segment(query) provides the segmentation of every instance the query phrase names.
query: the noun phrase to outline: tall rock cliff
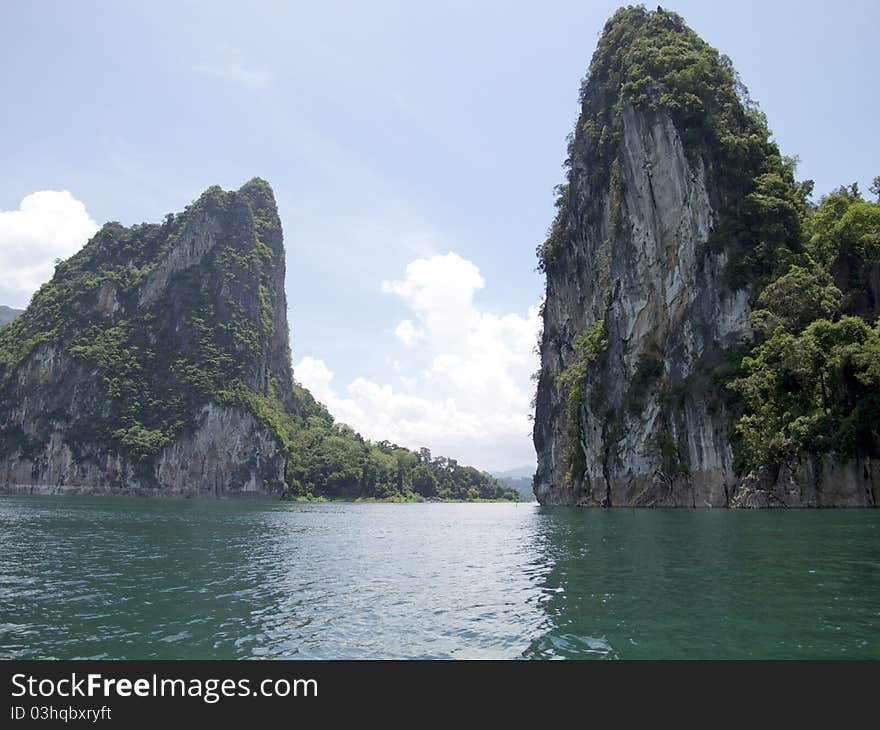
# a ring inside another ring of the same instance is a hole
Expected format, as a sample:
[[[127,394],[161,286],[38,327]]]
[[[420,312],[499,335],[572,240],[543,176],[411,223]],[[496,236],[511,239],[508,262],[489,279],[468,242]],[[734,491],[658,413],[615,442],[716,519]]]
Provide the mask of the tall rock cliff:
[[[168,216],[163,224],[126,227],[108,222],[78,254],[57,266],[53,279],[38,291],[27,311],[0,331],[0,484],[6,489],[49,492],[239,495],[281,493],[286,464],[281,414],[296,414],[301,405],[291,375],[284,287],[285,261],[281,227],[270,186],[256,178],[234,193],[211,188],[181,214]]]
[[[798,253],[804,192],[795,184],[791,168],[770,140],[764,117],[751,103],[729,60],[707,45],[672,12],[629,8],[618,11],[607,23],[581,90],[581,113],[569,145],[568,181],[558,189],[558,215],[538,256],[547,279],[534,436],[538,459],[534,493],[543,504],[625,506],[727,506],[739,484],[733,449],[735,406],[725,381],[751,343],[750,304],[770,273]]]

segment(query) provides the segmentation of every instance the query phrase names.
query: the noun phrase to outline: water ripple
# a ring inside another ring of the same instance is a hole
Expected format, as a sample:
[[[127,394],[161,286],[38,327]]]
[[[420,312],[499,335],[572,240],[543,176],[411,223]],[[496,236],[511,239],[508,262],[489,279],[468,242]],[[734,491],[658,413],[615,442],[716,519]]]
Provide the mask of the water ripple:
[[[880,544],[876,539],[879,513],[868,511],[761,513],[548,510],[532,505],[460,505],[304,504],[0,496],[0,658],[437,658],[880,657]]]

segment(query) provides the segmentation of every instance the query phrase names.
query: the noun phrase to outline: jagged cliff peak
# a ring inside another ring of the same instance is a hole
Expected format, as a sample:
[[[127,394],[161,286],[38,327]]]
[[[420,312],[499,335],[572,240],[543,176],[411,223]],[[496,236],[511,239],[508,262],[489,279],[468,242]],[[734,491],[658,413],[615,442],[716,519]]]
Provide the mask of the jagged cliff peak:
[[[664,137],[685,162],[687,175],[705,175],[708,201],[715,212],[709,245],[718,250],[727,247],[733,254],[725,283],[740,287],[753,285],[756,274],[767,276],[800,237],[798,211],[804,204],[804,191],[794,184],[792,163],[782,157],[770,134],[765,117],[751,97],[729,58],[707,44],[676,13],[660,8],[653,12],[639,6],[621,8],[606,24],[580,90],[581,112],[569,144],[566,182],[558,188],[558,217],[539,253],[541,268],[552,268],[571,231],[573,199],[598,203],[591,207],[581,205],[575,216],[597,219],[606,214],[597,204],[609,200],[609,221],[615,228],[621,221],[622,166],[628,153],[640,154],[632,143],[652,132]],[[755,191],[769,195],[777,206],[774,231],[761,201],[747,196]],[[644,163],[649,177],[654,178],[651,166],[656,162],[649,139]]]
[[[731,503],[743,475],[734,450],[744,405],[730,386],[743,356],[755,342],[751,314],[761,290],[796,264],[809,265],[804,226],[811,184],[795,182],[793,162],[781,156],[760,113],[729,61],[688,28],[681,17],[669,11],[630,7],[619,10],[606,24],[581,89],[581,112],[569,144],[566,182],[557,188],[557,216],[537,254],[547,280],[534,434],[538,460],[534,491],[541,502],[590,505],[723,506]],[[865,500],[862,487],[847,487],[849,504]]]

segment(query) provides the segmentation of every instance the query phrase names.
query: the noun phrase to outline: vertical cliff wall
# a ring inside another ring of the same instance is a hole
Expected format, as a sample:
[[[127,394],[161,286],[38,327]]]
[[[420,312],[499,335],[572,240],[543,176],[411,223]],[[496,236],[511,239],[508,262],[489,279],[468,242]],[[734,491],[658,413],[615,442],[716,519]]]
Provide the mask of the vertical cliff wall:
[[[783,249],[777,241],[798,239],[797,223],[776,210],[776,220],[755,196],[759,193],[789,205],[793,186],[761,115],[752,106],[729,61],[703,42],[674,13],[631,8],[619,11],[607,24],[581,91],[582,110],[569,146],[569,181],[559,188],[558,217],[539,253],[547,279],[534,436],[538,457],[535,493],[544,504],[676,506],[725,506],[735,485],[731,406],[718,377],[738,359],[751,336],[749,302],[757,283]],[[763,175],[779,179],[780,190],[759,191]]]
[[[80,253],[58,266],[54,278],[41,288],[24,314],[0,330],[0,484],[6,489],[47,492],[200,494],[277,494],[282,492],[285,474],[284,434],[280,414],[296,414],[299,407],[292,384],[284,287],[285,263],[281,226],[270,186],[256,178],[234,193],[211,188],[183,213],[167,217],[164,223],[124,227],[113,222],[104,226]]]

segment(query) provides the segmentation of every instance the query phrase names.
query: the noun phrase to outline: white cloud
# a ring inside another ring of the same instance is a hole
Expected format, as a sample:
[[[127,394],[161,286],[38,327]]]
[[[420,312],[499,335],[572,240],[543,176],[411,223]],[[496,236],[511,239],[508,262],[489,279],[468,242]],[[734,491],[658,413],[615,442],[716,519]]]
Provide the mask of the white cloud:
[[[382,281],[382,292],[397,294],[415,314],[432,337],[440,337],[444,342],[460,337],[462,330],[462,324],[472,317],[474,293],[485,286],[485,281],[476,265],[451,251],[447,254],[417,259],[406,266],[406,277],[401,281]]]
[[[73,197],[70,192],[48,190],[31,193],[22,200],[18,210],[0,212],[0,304],[25,304],[35,290],[52,276],[55,258],[67,258],[80,249],[100,227],[88,214],[84,204]]]
[[[317,400],[326,404],[335,398],[331,383],[335,376],[322,360],[306,356],[297,365],[295,369],[295,375],[298,381],[307,386]]]
[[[411,347],[420,339],[424,337],[424,332],[415,326],[412,321],[407,319],[400,322],[395,330],[395,334],[407,347]]]
[[[414,448],[427,445],[432,450],[487,469],[503,469],[530,463],[532,457],[530,407],[533,385],[530,379],[538,364],[535,349],[540,323],[538,304],[523,315],[512,313],[500,315],[481,309],[474,294],[487,285],[477,266],[453,252],[414,260],[407,266],[403,280],[382,282],[382,291],[398,296],[415,318],[403,320],[394,332],[407,349],[394,361],[400,387],[357,377],[340,392],[333,385],[333,373],[324,361],[305,356],[295,368],[296,375],[330,410],[338,420],[346,422],[371,439],[386,439]],[[414,377],[402,375],[410,367]]]
[[[193,71],[209,75],[230,82],[253,88],[266,88],[272,84],[272,76],[267,68],[260,66],[254,66],[246,63],[240,50],[236,48],[227,48],[222,50],[222,58],[218,61],[210,63],[203,63],[193,66]]]

